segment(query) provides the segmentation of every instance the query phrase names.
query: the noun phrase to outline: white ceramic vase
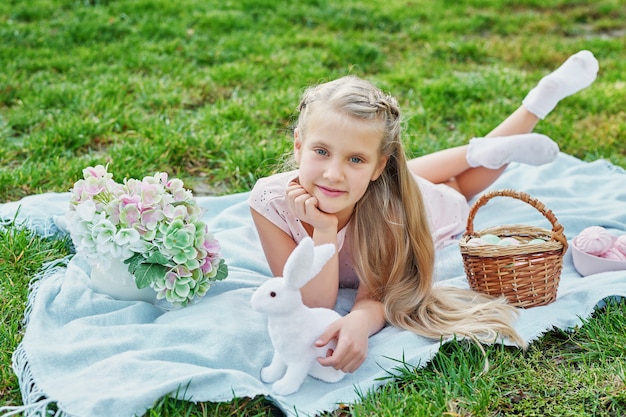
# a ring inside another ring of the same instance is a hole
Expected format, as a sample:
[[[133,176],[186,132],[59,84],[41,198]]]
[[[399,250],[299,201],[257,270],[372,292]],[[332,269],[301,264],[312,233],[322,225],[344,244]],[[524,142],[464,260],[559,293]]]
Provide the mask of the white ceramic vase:
[[[92,267],[90,283],[90,287],[96,292],[109,295],[118,300],[131,301],[143,301],[154,304],[156,301],[156,292],[150,287],[141,289],[137,288],[134,277],[128,270],[128,265],[121,260],[116,258],[110,258],[109,260],[97,264]]]

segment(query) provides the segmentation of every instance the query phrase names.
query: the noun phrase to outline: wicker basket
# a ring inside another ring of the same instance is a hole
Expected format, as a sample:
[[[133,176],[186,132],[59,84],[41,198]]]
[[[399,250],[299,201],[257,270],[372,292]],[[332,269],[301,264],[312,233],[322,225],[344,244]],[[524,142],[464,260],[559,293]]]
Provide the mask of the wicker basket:
[[[563,256],[568,245],[561,226],[552,212],[537,200],[525,193],[506,189],[489,192],[480,197],[471,207],[467,223],[467,230],[460,242],[460,248],[468,281],[473,290],[495,296],[504,295],[512,305],[524,308],[549,304],[555,300],[561,273]],[[476,233],[473,227],[474,218],[478,210],[493,198],[502,196],[516,198],[536,208],[552,225],[552,231],[534,226],[508,225],[488,228]],[[520,241],[521,245],[504,246],[489,244],[474,246],[466,244],[470,239],[487,234],[494,234],[501,238],[511,237]],[[542,239],[546,242],[529,244],[524,243],[536,238]]]

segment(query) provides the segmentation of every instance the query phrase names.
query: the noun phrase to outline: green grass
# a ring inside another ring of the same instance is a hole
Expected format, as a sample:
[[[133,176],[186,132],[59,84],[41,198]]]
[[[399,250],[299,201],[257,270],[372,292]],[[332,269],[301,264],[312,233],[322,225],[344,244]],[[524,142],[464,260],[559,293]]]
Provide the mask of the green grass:
[[[86,165],[108,163],[118,179],[166,171],[184,180],[198,194],[223,194],[248,190],[257,178],[272,172],[290,146],[290,130],[299,96],[306,86],[350,73],[366,77],[397,96],[405,112],[405,141],[412,156],[467,142],[470,137],[483,135],[517,107],[526,92],[545,74],[579,49],[591,49],[602,63],[599,78],[592,87],[564,101],[537,129],[557,140],[564,151],[585,160],[605,159],[626,168],[626,93],[624,47],[626,8],[621,0],[439,0],[302,1],[234,0],[7,0],[0,5],[0,201],[13,201],[34,193],[68,190]],[[587,324],[571,333],[550,332],[524,352],[499,346],[487,348],[491,371],[481,375],[483,357],[475,347],[461,343],[447,343],[431,363],[423,369],[403,368],[402,376],[374,392],[363,393],[361,401],[336,415],[525,415],[623,415],[626,411],[624,380],[625,304],[614,303],[599,311]],[[43,263],[69,252],[67,242],[41,239],[17,227],[0,231],[0,301],[3,305],[0,329],[0,398],[7,404],[21,404],[17,382],[10,369],[10,355],[21,339],[23,310],[29,281]],[[158,401],[148,416],[263,415],[273,411],[265,399],[235,399],[232,403],[194,405],[165,398]]]
[[[24,303],[27,298],[30,281],[44,263],[53,261],[69,253],[70,243],[68,239],[53,240],[40,238],[22,227],[16,227],[12,221],[0,228],[0,279],[0,334],[0,397],[8,403],[19,403],[19,390],[16,379],[11,367],[11,355],[22,337],[22,320],[24,316]]]
[[[491,369],[483,374],[482,352],[475,346],[463,343],[447,343],[426,368],[418,370],[403,367],[400,382],[388,385],[363,403],[376,412],[368,415],[377,415],[377,400],[386,401],[383,415],[471,415],[569,416],[596,415],[616,416],[623,415],[626,408],[626,393],[623,355],[626,338],[622,329],[626,304],[613,302],[598,312],[579,329],[569,334],[558,331],[552,332],[533,344],[526,353],[501,346],[493,346],[488,349],[488,357]],[[389,401],[391,394],[405,396],[407,390],[421,401]]]

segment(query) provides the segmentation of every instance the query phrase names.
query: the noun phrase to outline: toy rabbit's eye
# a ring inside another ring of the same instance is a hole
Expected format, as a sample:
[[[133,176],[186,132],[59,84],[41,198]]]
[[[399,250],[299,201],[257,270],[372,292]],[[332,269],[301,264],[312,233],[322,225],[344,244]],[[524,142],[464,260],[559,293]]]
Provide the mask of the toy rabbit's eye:
[[[271,293],[270,291],[270,297],[274,298],[275,296],[276,298],[276,292],[272,291]]]

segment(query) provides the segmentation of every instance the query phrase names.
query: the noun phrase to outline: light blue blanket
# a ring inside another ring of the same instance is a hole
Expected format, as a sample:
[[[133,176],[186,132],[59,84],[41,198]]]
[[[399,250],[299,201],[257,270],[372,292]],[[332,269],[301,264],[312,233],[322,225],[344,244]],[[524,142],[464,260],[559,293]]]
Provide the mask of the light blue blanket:
[[[255,288],[270,275],[250,217],[245,193],[219,197],[203,197],[198,200],[206,210],[206,219],[219,240],[230,269],[230,278],[214,285],[202,301],[185,309],[167,312],[147,303],[118,301],[90,291],[88,268],[78,256],[65,264],[47,266],[33,284],[26,315],[27,327],[23,340],[14,354],[14,369],[19,378],[25,406],[21,409],[3,408],[0,413],[22,412],[26,415],[43,415],[50,402],[56,402],[60,416],[100,417],[140,415],[160,397],[173,393],[190,400],[219,402],[238,397],[266,395],[287,414],[310,415],[337,408],[338,404],[358,401],[359,396],[385,382],[380,379],[399,366],[398,359],[417,366],[425,365],[439,349],[441,343],[389,327],[371,338],[368,359],[358,371],[336,384],[329,384],[308,378],[298,393],[287,397],[273,396],[269,386],[259,381],[259,370],[270,361],[272,351],[264,316],[250,310],[249,299]],[[626,233],[626,172],[604,161],[586,163],[562,153],[554,163],[540,167],[512,164],[492,188],[511,188],[524,191],[541,201],[554,212],[570,239],[586,226],[601,225],[617,233]],[[589,317],[596,305],[608,296],[626,296],[626,271],[600,274],[584,279],[574,270],[569,251],[566,255],[557,301],[547,306],[521,310],[516,327],[526,340],[531,341],[553,328],[567,329],[581,324],[581,318]],[[19,202],[0,205],[0,218],[13,218],[19,204],[19,221],[42,234],[58,234],[53,215],[63,215],[67,206],[68,194],[44,194],[26,198]],[[551,228],[546,219],[533,208],[516,200],[500,197],[479,210],[474,229],[506,224],[526,224]],[[437,275],[440,285],[467,286],[458,245],[451,245],[437,252]],[[349,310],[354,293],[343,291],[338,306],[340,313]]]

